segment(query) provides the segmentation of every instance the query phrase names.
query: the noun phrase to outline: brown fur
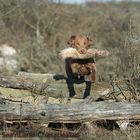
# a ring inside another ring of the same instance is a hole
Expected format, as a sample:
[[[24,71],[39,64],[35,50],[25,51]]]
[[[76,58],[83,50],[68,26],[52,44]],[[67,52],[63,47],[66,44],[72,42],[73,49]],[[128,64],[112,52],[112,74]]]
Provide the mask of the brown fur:
[[[66,59],[66,70],[67,76],[74,79],[75,78],[79,78],[80,80],[80,78],[88,75],[88,76],[90,75],[89,79],[88,80],[88,81],[95,82],[96,78],[96,66],[94,62],[93,58],[89,59],[83,59],[85,60],[81,59],[83,60],[77,59]]]
[[[74,50],[71,49],[71,52],[68,51],[66,54],[64,52],[60,54],[63,56],[66,55],[66,72],[68,76],[69,77],[73,78],[77,77],[79,78],[86,75],[90,75],[90,79],[88,79],[92,82],[95,82],[96,76],[96,68],[94,60],[92,57],[88,57],[90,53],[87,52],[94,43],[92,40],[85,36],[79,35],[75,36],[71,36],[70,41],[69,39],[68,43]],[[71,56],[71,57],[68,58],[67,56],[70,52]],[[79,59],[78,57],[76,58],[72,57],[75,55],[75,56],[79,56]]]
[[[94,45],[94,42],[92,40],[85,36],[81,35],[76,35],[78,36],[73,35],[72,37],[71,35],[70,41],[69,39],[68,43],[71,47],[76,49],[77,50],[79,54],[86,54],[88,49],[93,45]]]
[[[74,84],[76,80],[73,79],[76,79],[85,80],[86,82],[86,86],[83,98],[85,98],[89,96],[90,94],[91,84],[95,82],[96,78],[96,66],[94,61],[94,57],[97,56],[108,56],[109,53],[106,51],[91,49],[91,46],[95,44],[94,43],[92,40],[85,36],[79,35],[75,36],[71,36],[70,41],[69,39],[68,43],[70,46],[70,47],[63,50],[59,53],[59,56],[63,59],[65,60],[65,65],[67,76],[68,76],[67,83],[69,91],[69,96],[71,97],[75,95],[76,94],[74,88],[73,84]]]

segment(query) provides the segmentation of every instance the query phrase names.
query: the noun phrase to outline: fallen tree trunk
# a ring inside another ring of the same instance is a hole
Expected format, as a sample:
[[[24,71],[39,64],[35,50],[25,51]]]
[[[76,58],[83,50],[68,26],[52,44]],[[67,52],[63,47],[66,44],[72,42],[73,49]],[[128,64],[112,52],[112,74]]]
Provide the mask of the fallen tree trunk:
[[[4,101],[6,102],[1,102],[0,107],[0,120],[9,120],[7,121],[13,120],[11,121],[18,120],[20,121],[25,120],[30,120],[42,122],[48,123],[46,122],[81,122],[101,120],[140,120],[140,104],[138,103],[133,103],[133,104],[120,102],[116,103],[94,102],[87,103],[83,102],[78,102],[80,103],[61,105],[63,104],[49,104],[43,103],[36,106],[31,105],[33,104],[27,103],[15,103],[8,101]]]
[[[20,72],[18,75],[12,76],[0,76],[0,92],[2,97],[6,97],[4,96],[7,95],[13,97],[19,95],[22,100],[25,96],[31,96],[33,95],[34,97],[41,96],[46,96],[61,100],[69,98],[69,91],[68,87],[67,78],[63,75],[52,74],[28,73],[24,72]],[[139,88],[139,79],[136,81],[132,79],[132,81],[128,80],[125,80],[115,81],[115,83],[110,85],[110,86],[105,83],[101,82],[102,83],[95,83],[92,87],[90,92],[90,96],[93,100],[98,101],[108,100],[117,101],[124,101],[138,102],[140,101]],[[73,99],[78,100],[83,100],[85,88],[86,86],[85,82],[79,84],[77,83],[74,84],[75,94],[76,92],[75,96],[72,96],[72,101]]]
[[[68,86],[67,84],[66,77],[62,75],[48,74],[41,74],[27,73],[21,72],[17,75],[9,77],[4,76],[0,76],[0,87],[6,88],[17,89],[21,89],[25,91],[28,91],[34,94],[43,95],[55,98],[63,97],[64,98],[68,98],[69,96]],[[82,99],[85,88],[85,83],[79,83],[81,84],[76,84],[74,85],[76,93],[76,94],[77,95],[72,98]],[[101,93],[108,88],[105,87],[107,86],[102,85],[102,88],[99,87],[95,85],[95,91],[91,90],[91,97],[96,97],[96,94],[98,97],[100,92]],[[11,89],[11,95],[13,94]],[[1,88],[0,91],[1,93]]]

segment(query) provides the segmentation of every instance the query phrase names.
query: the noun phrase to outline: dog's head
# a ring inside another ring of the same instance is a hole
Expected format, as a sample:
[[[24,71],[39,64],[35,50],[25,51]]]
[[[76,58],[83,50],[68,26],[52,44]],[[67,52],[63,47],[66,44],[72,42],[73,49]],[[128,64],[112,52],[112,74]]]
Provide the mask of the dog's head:
[[[68,42],[69,45],[74,48],[81,54],[86,54],[88,49],[93,45],[94,45],[94,42],[92,40],[85,36],[81,35],[74,35],[72,36],[71,36],[69,41]]]

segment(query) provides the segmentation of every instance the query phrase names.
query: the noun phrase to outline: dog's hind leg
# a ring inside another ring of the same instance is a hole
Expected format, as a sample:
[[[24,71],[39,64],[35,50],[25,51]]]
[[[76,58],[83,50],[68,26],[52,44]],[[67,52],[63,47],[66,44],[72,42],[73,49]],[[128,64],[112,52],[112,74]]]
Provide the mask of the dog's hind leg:
[[[94,63],[92,65],[91,72],[90,77],[91,75],[91,82],[94,83],[95,83],[96,79],[96,67]]]

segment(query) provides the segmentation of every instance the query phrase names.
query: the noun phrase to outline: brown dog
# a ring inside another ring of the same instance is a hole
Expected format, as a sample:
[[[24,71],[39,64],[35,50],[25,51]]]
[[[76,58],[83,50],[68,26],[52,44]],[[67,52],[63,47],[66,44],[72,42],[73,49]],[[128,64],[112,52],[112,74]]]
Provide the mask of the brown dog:
[[[95,82],[96,76],[96,68],[95,63],[93,58],[88,58],[80,59],[78,58],[74,59],[76,58],[72,59],[74,58],[70,58],[66,60],[66,72],[68,76],[68,77],[72,78],[76,78],[77,77],[79,79],[84,78],[82,77],[87,76],[89,77],[89,81],[93,82],[91,83]],[[70,41],[69,39],[68,44],[73,48],[75,48],[80,55],[84,55],[87,54],[88,49],[93,45],[94,45],[94,42],[92,40],[85,36],[81,35],[76,35],[78,36],[71,36]]]
[[[63,50],[59,53],[60,58],[64,59],[65,61],[65,67],[67,75],[68,76],[67,81],[69,92],[70,97],[74,96],[77,93],[75,93],[73,84],[78,82],[75,81],[82,81],[86,82],[86,86],[83,98],[85,98],[90,95],[91,84],[95,82],[96,78],[96,68],[94,58],[96,56],[108,56],[109,54],[109,52],[108,51],[98,50],[93,48],[92,50],[91,47],[94,43],[92,40],[85,36],[81,35],[73,35],[75,36],[71,36],[69,42],[68,40],[68,45],[69,43],[70,47]]]
[[[69,46],[70,44],[70,48],[69,48],[62,50],[60,54],[61,58],[65,59],[65,67],[67,75],[68,76],[67,83],[69,91],[69,96],[71,97],[75,95],[76,94],[74,88],[73,84],[77,82],[75,81],[86,81],[86,86],[83,98],[85,98],[89,96],[90,94],[91,84],[95,82],[96,76],[96,68],[95,63],[93,57],[91,57],[91,51],[88,52],[89,48],[95,43],[92,40],[85,36],[81,35],[76,35],[78,36],[71,36],[69,41],[68,42]]]

